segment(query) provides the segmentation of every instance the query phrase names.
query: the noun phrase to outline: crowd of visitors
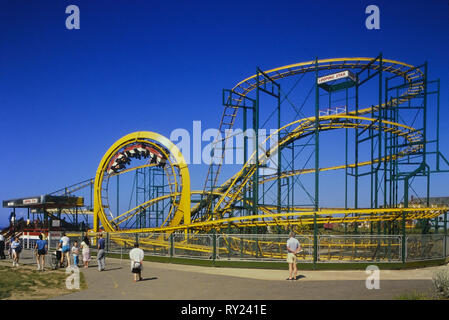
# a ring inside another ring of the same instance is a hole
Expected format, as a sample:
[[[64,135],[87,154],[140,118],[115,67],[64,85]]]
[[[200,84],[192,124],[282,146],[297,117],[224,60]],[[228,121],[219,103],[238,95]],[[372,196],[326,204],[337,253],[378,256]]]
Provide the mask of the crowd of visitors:
[[[63,232],[54,254],[60,267],[68,266],[81,267],[80,263],[82,258],[82,266],[88,269],[91,258],[90,251],[91,244],[88,236],[84,236],[80,244],[75,240],[71,245],[71,239]],[[4,236],[0,234],[0,259],[7,259],[3,251],[7,250],[12,261],[13,267],[19,267],[20,254],[22,250],[22,243],[17,234],[6,241]],[[144,251],[140,248],[138,243],[134,243],[134,248],[130,250],[129,254],[131,270],[134,282],[141,281],[142,277],[144,255]],[[34,243],[34,251],[36,260],[37,271],[45,271],[46,259],[48,252],[49,245],[45,235],[43,233],[38,236],[39,239]],[[97,241],[97,253],[98,271],[104,271],[106,268],[105,250],[106,242],[101,233]]]
[[[90,259],[90,241],[86,235],[80,245],[78,245],[78,241],[74,241],[72,247],[70,238],[64,232],[58,243],[55,252],[56,258],[60,268],[65,266],[69,267],[74,266],[79,267],[81,262],[80,258],[82,257],[82,261],[84,268],[88,268]],[[6,259],[5,252],[7,250],[8,254],[10,260],[11,258],[13,267],[19,267],[20,254],[22,251],[22,240],[16,235],[11,236],[9,239],[5,239],[4,235],[0,233],[0,260]],[[41,233],[35,242],[33,247],[36,259],[37,270],[44,271],[46,257],[49,248],[48,241],[44,233]],[[102,265],[101,270],[105,270],[104,238],[101,246],[103,250],[101,257]]]
[[[82,257],[83,267],[88,269],[90,260],[90,243],[89,239],[86,235],[79,246],[76,239],[71,248],[70,239],[64,232],[59,241],[56,253],[57,261],[60,262],[60,266],[64,267],[64,258],[67,262],[67,267],[71,267],[73,260],[73,266],[80,267],[80,256]],[[22,250],[22,243],[17,235],[12,236],[9,241],[5,241],[4,235],[0,234],[0,259],[7,259],[3,251],[8,250],[9,256],[12,261],[13,267],[19,267],[20,254]],[[289,276],[286,280],[297,280],[297,263],[296,255],[302,251],[302,247],[292,231],[286,244],[287,254],[287,262],[289,266]],[[138,243],[134,243],[134,248],[130,250],[129,255],[131,271],[134,282],[142,280],[142,276],[144,255],[144,251],[140,248]],[[36,257],[37,270],[44,271],[45,261],[45,257],[48,251],[48,244],[44,234],[40,234],[34,248]],[[105,254],[105,247],[106,243],[102,234],[99,234],[97,244],[97,253],[98,271],[104,271],[106,267]]]

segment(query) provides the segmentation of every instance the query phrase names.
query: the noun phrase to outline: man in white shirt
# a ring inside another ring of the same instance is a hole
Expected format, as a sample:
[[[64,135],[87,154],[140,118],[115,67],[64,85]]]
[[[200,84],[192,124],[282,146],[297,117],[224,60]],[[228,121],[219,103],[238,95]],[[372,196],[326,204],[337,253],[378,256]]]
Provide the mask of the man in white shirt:
[[[290,232],[290,237],[287,242],[287,261],[289,265],[289,278],[285,279],[287,280],[296,280],[297,278],[297,269],[296,258],[296,254],[301,251],[301,246],[298,240],[293,237],[295,236],[294,232]]]
[[[142,276],[141,275],[143,268],[144,250],[140,249],[138,243],[135,243],[133,248],[129,253],[130,258],[131,262],[131,271],[134,275],[134,282],[138,281],[136,280],[142,280]],[[138,279],[137,278],[138,275]]]

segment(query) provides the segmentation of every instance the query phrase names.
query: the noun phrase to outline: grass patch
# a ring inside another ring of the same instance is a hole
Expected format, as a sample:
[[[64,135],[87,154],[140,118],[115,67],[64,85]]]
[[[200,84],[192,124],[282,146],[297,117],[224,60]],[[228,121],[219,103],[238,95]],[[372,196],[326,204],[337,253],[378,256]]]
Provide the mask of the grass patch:
[[[80,290],[69,290],[66,286],[66,280],[69,275],[65,273],[65,269],[57,270],[48,270],[44,272],[38,271],[30,267],[21,266],[17,268],[6,266],[0,266],[0,299],[4,300],[7,299],[15,300],[24,299],[26,300],[45,299],[82,290],[88,288],[82,272],[79,273],[80,277]]]
[[[415,291],[410,291],[412,292],[407,292],[394,297],[395,300],[428,300],[432,299],[432,298],[423,293]]]

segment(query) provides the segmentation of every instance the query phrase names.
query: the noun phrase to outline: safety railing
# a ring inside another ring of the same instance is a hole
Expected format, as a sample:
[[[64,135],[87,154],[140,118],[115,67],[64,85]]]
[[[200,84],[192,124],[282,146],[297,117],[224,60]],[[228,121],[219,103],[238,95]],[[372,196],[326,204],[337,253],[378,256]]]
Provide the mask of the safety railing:
[[[431,235],[427,234],[416,234],[412,235],[408,235],[406,243],[407,260],[413,261],[418,260],[429,260],[443,258],[448,253],[445,253],[445,243],[448,237],[447,236],[445,240],[445,235],[441,235],[435,234]]]
[[[282,262],[286,260],[286,243],[289,237],[285,234],[202,234],[180,233],[175,234],[145,233],[106,233],[104,237],[106,241],[106,252],[126,255],[137,241],[147,256],[153,256],[187,258],[220,261],[253,261]],[[301,244],[303,250],[297,254],[297,262],[314,263],[314,253],[316,249],[317,263],[342,262],[389,262],[420,261],[447,258],[449,254],[449,235],[439,234],[410,234],[405,237],[405,242],[402,235],[318,235],[315,248],[313,235],[297,235],[296,237]],[[80,244],[86,234],[82,233],[68,234],[72,244],[76,241]],[[34,249],[35,241],[23,239],[24,248]],[[95,252],[96,244],[96,237],[90,237],[90,246]],[[49,247],[55,249],[59,239],[52,238]]]
[[[318,236],[319,241],[318,260],[324,262],[333,262],[358,261],[363,262],[367,261],[392,262],[402,261],[402,235],[338,235]]]

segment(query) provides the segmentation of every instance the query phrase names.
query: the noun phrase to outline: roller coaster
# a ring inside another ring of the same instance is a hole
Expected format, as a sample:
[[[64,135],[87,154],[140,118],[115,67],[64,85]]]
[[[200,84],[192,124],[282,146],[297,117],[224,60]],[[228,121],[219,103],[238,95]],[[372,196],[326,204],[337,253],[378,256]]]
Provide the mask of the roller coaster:
[[[280,230],[298,230],[305,226],[313,230],[313,237],[306,246],[316,247],[318,226],[326,224],[353,225],[355,233],[361,223],[370,223],[372,235],[377,226],[377,233],[397,222],[405,236],[406,221],[435,219],[448,211],[448,206],[430,205],[430,175],[448,172],[449,163],[439,149],[440,80],[428,80],[427,62],[416,67],[409,64],[384,58],[380,53],[376,58],[355,57],[349,58],[317,59],[263,71],[258,67],[255,74],[241,81],[231,89],[223,90],[222,103],[224,108],[217,131],[217,136],[211,144],[211,159],[202,190],[191,190],[190,174],[187,162],[180,150],[171,140],[155,132],[141,131],[128,134],[112,144],[99,163],[94,180],[90,179],[60,190],[54,194],[72,195],[90,186],[93,194],[93,232],[109,232],[117,244],[130,244],[134,241],[132,234],[150,234],[140,242],[163,251],[170,246],[166,235],[221,233],[245,230],[273,234]],[[243,137],[243,165],[227,179],[219,182],[227,152],[231,148],[240,124],[243,133],[251,128],[255,134],[251,137]],[[326,207],[321,205],[322,176],[329,172],[344,172],[344,182],[335,187],[344,191],[344,206]],[[330,166],[321,166],[320,150],[323,136],[328,137],[342,131],[344,135],[343,163]],[[133,179],[129,204],[125,211],[119,195],[127,175]],[[224,238],[227,245],[220,249],[225,253],[244,244],[229,236]],[[203,245],[180,242],[177,247],[209,252],[210,248]],[[261,254],[280,258],[286,253],[268,250],[264,253],[258,243]],[[270,135],[261,138],[258,132],[271,122]],[[409,195],[413,191],[421,203],[409,203]],[[311,86],[309,90],[297,90],[302,81]],[[417,183],[424,194],[419,195],[414,187]],[[261,117],[268,114],[267,120],[261,125]],[[339,247],[354,246],[340,242]],[[285,103],[294,111],[286,112]],[[307,102],[311,110],[303,111]],[[366,206],[360,206],[364,195]],[[374,246],[371,242],[359,246]],[[247,239],[245,247],[252,242]],[[254,147],[248,148],[249,141]]]
[[[224,109],[218,131],[224,134],[224,138],[214,140],[213,158],[209,168],[203,190],[190,191],[190,178],[187,164],[180,151],[169,139],[153,132],[136,132],[119,139],[105,154],[97,170],[94,189],[94,230],[98,231],[100,227],[107,232],[133,233],[138,232],[206,232],[228,228],[257,227],[289,227],[330,223],[348,223],[400,221],[435,218],[446,212],[448,208],[425,205],[414,207],[408,207],[408,194],[411,180],[418,176],[428,178],[431,173],[446,171],[440,169],[440,160],[447,161],[438,149],[439,142],[433,141],[438,147],[435,152],[429,151],[427,107],[428,95],[437,94],[439,111],[439,79],[437,92],[428,90],[431,83],[427,78],[427,64],[417,67],[397,61],[385,59],[380,55],[375,58],[343,58],[308,61],[265,71],[258,69],[256,74],[240,82],[231,90],[223,90]],[[296,120],[277,128],[249,155],[245,152],[245,161],[241,169],[222,184],[218,185],[218,179],[223,163],[226,145],[232,137],[229,133],[235,124],[239,110],[243,110],[245,119],[243,125],[246,130],[248,110],[253,116],[253,129],[259,130],[260,94],[265,93],[278,100],[275,109],[280,114],[281,87],[277,81],[307,73],[315,75],[315,115]],[[108,198],[108,186],[112,177],[134,170],[156,167],[165,177],[169,191],[140,203],[122,213],[112,213]],[[319,174],[332,170],[345,170],[346,176],[353,176],[355,183],[354,207],[336,208],[323,208],[319,206]],[[319,136],[325,131],[354,130],[355,162],[331,167],[319,167]],[[314,139],[315,168],[283,170],[279,163],[276,174],[260,175],[259,171],[276,156],[280,162],[282,151],[310,136]],[[306,174],[315,174],[315,195],[311,206],[286,205],[282,203],[282,181]],[[355,91],[354,110],[350,110],[347,103],[343,113],[328,115],[320,109],[320,91],[324,91],[329,97],[327,111],[332,110],[332,95],[345,91],[347,102],[349,89]],[[362,85],[378,77],[378,97],[375,105],[359,107],[359,92]],[[358,183],[362,176],[371,176],[371,208],[359,208],[358,203]],[[151,208],[162,203],[166,211],[157,225],[151,226],[139,222]],[[272,203],[260,203],[260,188],[269,183],[277,184],[278,190],[277,199]],[[120,156],[129,162],[130,158],[150,158],[145,164],[130,169],[115,160]],[[361,143],[372,142],[368,161],[359,161]],[[413,126],[399,121],[405,112],[414,113]],[[436,154],[437,169],[432,172],[428,163],[429,154]],[[142,149],[142,145],[151,146],[160,159],[168,160],[162,164],[146,150]],[[328,76],[331,71],[351,73],[352,77],[335,78],[335,73]],[[276,135],[278,140],[263,151],[260,145],[264,145]],[[401,203],[399,197],[399,180],[404,182]],[[382,205],[380,187],[383,183],[384,196]],[[192,207],[191,200],[196,196],[200,197]],[[367,167],[369,171],[360,174],[359,169]],[[249,97],[254,90],[257,98]],[[112,172],[111,166],[121,167]],[[325,77],[319,76],[324,72],[328,73]],[[401,170],[406,167],[414,167],[408,170]],[[134,149],[134,155],[128,151]]]

